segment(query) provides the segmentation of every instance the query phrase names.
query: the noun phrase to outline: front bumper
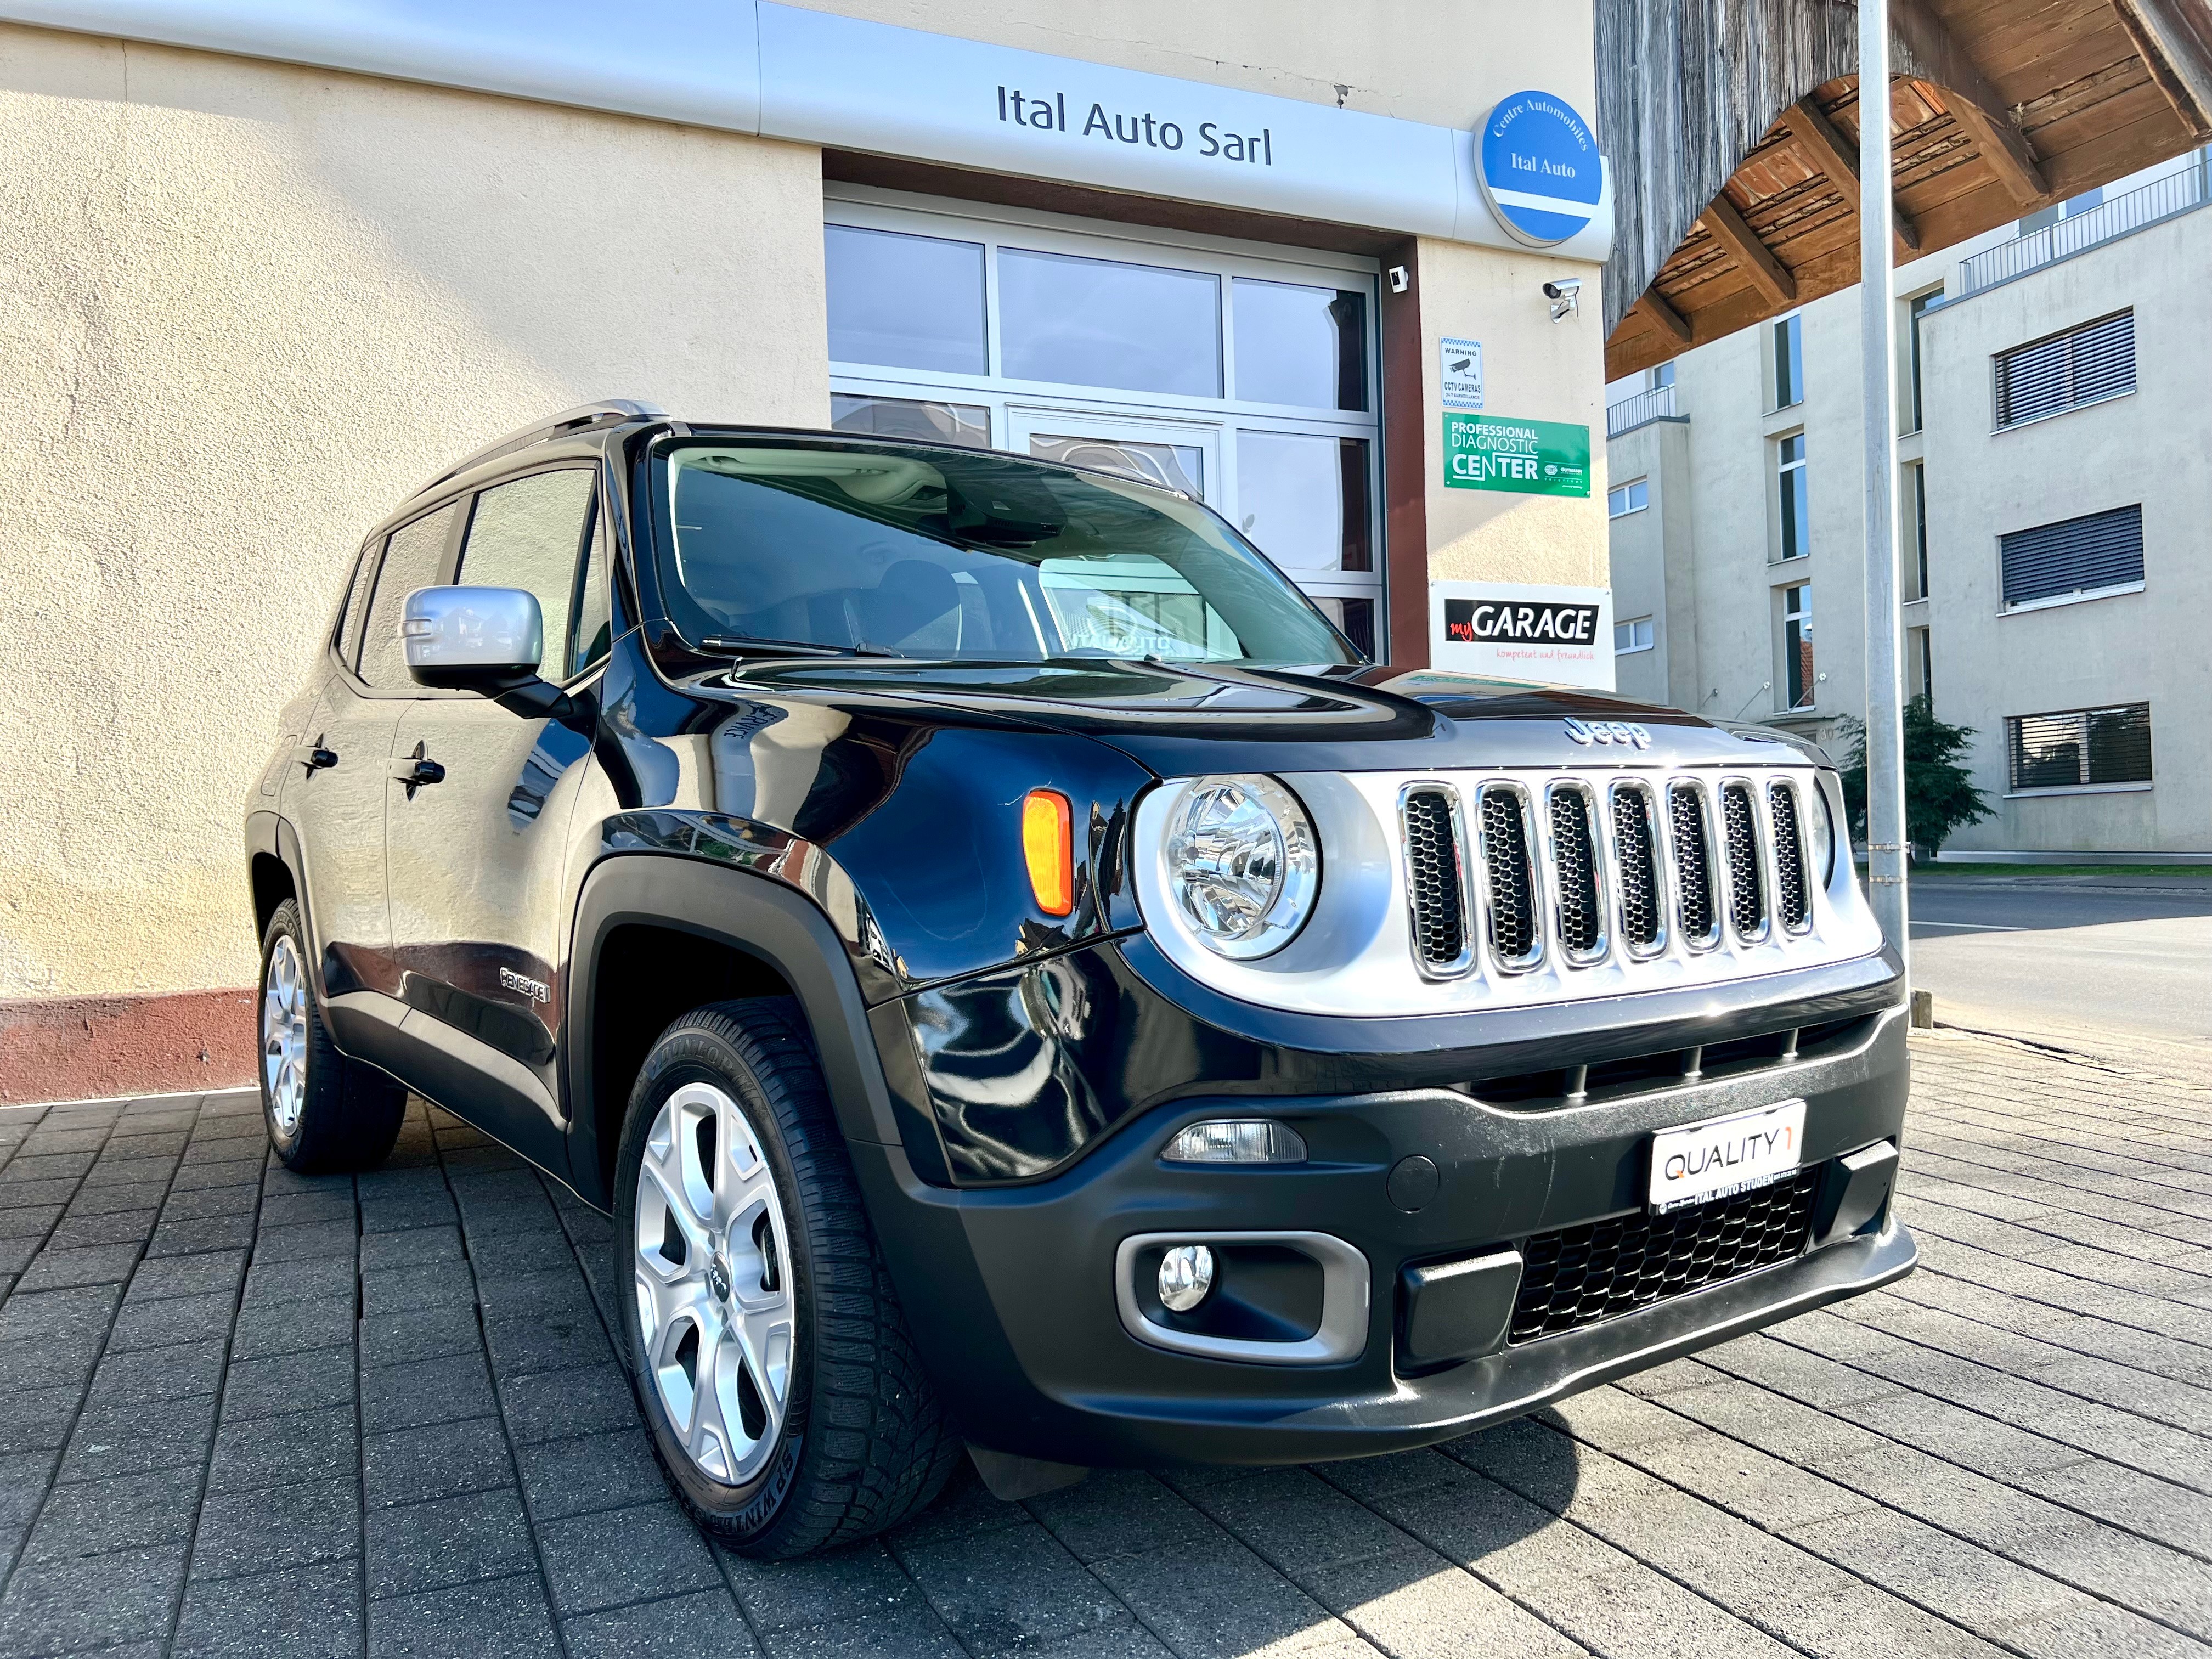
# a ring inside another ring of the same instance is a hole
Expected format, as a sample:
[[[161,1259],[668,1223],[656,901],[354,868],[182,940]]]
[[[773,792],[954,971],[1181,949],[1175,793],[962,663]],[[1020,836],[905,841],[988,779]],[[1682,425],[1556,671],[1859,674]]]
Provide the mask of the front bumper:
[[[1552,1110],[1504,1109],[1441,1086],[1301,1097],[1187,1096],[1137,1115],[1060,1173],[1026,1185],[957,1191],[918,1180],[902,1148],[854,1142],[855,1164],[918,1343],[960,1431],[975,1443],[1021,1455],[1091,1466],[1192,1462],[1283,1463],[1368,1455],[1429,1444],[1528,1411],[1565,1395],[1897,1279],[1914,1266],[1915,1244],[1881,1206],[1863,1230],[1786,1260],[1579,1328],[1415,1374],[1402,1329],[1401,1268],[1517,1245],[1534,1236],[1640,1212],[1653,1131],[1800,1097],[1807,1102],[1802,1164],[1822,1165],[1900,1133],[1907,1089],[1904,1012],[1893,1006],[1873,1018],[1862,1042],[1799,1063]],[[1355,1249],[1368,1264],[1364,1343],[1341,1364],[1269,1364],[1175,1352],[1131,1334],[1116,1305],[1116,1253],[1134,1235],[1322,1232]],[[1165,1165],[1158,1152],[1178,1127],[1209,1116],[1261,1114],[1291,1123],[1312,1152],[1305,1165],[1241,1169]],[[1414,1154],[1437,1164],[1435,1196],[1413,1212],[1392,1200],[1389,1172]]]

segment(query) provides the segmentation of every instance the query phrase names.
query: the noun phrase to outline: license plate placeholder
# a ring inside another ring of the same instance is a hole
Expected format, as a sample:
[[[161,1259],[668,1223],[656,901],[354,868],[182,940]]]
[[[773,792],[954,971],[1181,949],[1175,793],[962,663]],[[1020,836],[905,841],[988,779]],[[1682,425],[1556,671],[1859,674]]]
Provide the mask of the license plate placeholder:
[[[1757,1188],[1795,1174],[1801,1165],[1806,1102],[1797,1098],[1657,1132],[1652,1137],[1648,1196],[1650,1210],[1656,1213]]]

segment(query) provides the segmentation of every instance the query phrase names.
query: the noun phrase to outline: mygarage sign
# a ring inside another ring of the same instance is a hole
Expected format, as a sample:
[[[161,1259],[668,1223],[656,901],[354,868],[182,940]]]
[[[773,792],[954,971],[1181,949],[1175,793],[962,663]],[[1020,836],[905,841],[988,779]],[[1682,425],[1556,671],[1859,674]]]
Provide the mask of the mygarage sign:
[[[1435,666],[1495,678],[1523,679],[1611,690],[1614,684],[1609,588],[1440,580],[1431,582],[1431,659]]]
[[[0,19],[452,86],[848,149],[1497,246],[1521,246],[1532,237],[1510,196],[1478,179],[1474,132],[1030,52],[760,0],[660,0],[648,13],[596,0],[398,0],[371,4],[312,0],[0,0]],[[1610,252],[1610,189],[1594,149],[1566,181],[1538,168],[1527,191],[1595,190],[1579,232],[1546,240],[1566,256],[1601,263]],[[1516,147],[1571,106],[1549,94],[1521,94],[1535,103],[1508,128]],[[1567,153],[1547,138],[1542,156]]]

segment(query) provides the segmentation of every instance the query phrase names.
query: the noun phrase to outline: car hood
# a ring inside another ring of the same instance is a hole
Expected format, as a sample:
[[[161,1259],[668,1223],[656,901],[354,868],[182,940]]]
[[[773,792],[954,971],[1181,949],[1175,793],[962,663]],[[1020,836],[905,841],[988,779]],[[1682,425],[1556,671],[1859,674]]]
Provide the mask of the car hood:
[[[1235,771],[1369,771],[1619,763],[1738,765],[1802,763],[1808,752],[1790,737],[1754,726],[1720,726],[1680,710],[1646,705],[1603,692],[1422,670],[1302,671],[1109,660],[1035,665],[945,664],[842,660],[756,663],[701,682],[700,690],[757,697],[793,695],[825,702],[887,700],[957,711],[966,720],[1000,720],[1088,736],[1112,744],[1164,777]],[[1571,723],[1632,723],[1650,735],[1648,747],[1577,742]]]

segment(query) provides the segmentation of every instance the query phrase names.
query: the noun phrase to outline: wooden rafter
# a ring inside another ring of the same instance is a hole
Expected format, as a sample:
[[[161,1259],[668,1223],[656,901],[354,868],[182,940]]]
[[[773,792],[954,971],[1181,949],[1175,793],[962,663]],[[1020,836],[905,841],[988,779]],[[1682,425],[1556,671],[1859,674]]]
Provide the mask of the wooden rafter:
[[[1852,210],[1856,214],[1860,193],[1860,179],[1855,145],[1849,143],[1814,100],[1808,98],[1793,104],[1781,117],[1800,149],[1807,154],[1812,163],[1844,192]],[[1893,234],[1897,258],[1901,260],[1917,252],[1921,242],[1917,230],[1910,216],[1897,205],[1892,197]]]
[[[1646,289],[1631,308],[1684,345],[1692,342],[1692,325],[1654,287]]]
[[[1971,56],[1960,46],[1924,0],[1892,0],[1893,31],[1929,69],[1929,77],[1944,94],[1943,102],[1955,121],[1973,141],[1981,157],[2019,206],[2030,206],[2049,194],[2050,187],[2031,144],[2006,112],[2003,100]]]
[[[2200,23],[2195,28],[2165,0],[2112,0],[2115,15],[2142,58],[2150,76],[2192,137],[2200,142],[2212,137],[2212,75],[2203,59],[2212,49],[2212,31]]]
[[[1711,236],[1731,254],[1742,273],[1776,306],[1788,306],[1796,302],[1797,288],[1794,278],[1773,255],[1723,192],[1716,198],[1700,217]]]

